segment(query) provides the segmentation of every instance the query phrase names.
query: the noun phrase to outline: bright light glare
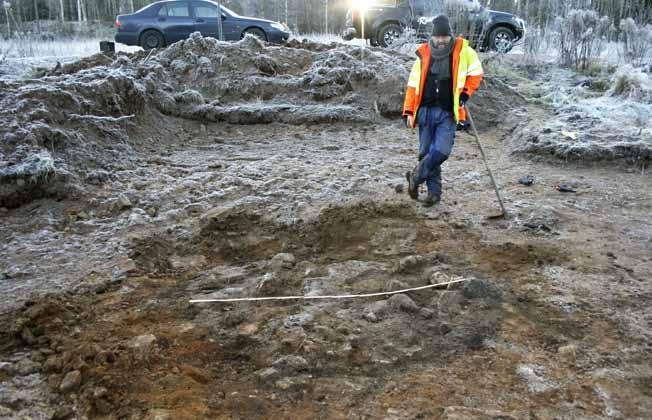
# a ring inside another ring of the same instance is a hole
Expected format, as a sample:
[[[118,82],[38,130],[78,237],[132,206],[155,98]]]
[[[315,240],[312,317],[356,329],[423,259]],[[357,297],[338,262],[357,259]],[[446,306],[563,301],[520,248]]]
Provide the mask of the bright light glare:
[[[375,0],[352,0],[352,7],[360,10],[365,11],[371,7],[375,2]]]

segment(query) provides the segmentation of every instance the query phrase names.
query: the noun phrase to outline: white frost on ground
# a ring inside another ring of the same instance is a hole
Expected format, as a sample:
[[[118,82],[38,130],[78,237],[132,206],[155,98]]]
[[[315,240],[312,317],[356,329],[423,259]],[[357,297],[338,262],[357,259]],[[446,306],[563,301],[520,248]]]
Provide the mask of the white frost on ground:
[[[83,58],[91,56],[100,52],[99,42],[110,38],[60,38],[53,40],[38,40],[32,39],[6,40],[0,39],[0,80],[6,80],[24,77],[28,77],[33,69],[39,67],[54,67],[58,61],[63,65],[77,61]],[[355,39],[348,41],[343,40],[341,36],[335,34],[313,33],[306,34],[294,34],[290,37],[299,41],[306,39],[309,41],[326,44],[335,43],[362,47],[369,44],[360,39]],[[116,52],[123,52],[132,53],[143,49],[137,46],[131,46],[115,43]]]
[[[28,76],[35,67],[54,67],[58,61],[63,65],[96,54],[100,52],[99,44],[104,38],[62,38],[53,40],[16,39],[4,40],[0,38],[0,79],[13,79]],[[131,53],[142,49],[140,47],[115,44],[117,52],[126,52]]]
[[[356,38],[348,41],[344,40],[341,36],[335,34],[327,33],[308,33],[306,34],[292,34],[290,39],[295,39],[300,41],[304,39],[314,42],[326,44],[335,43],[351,45],[365,45],[365,42],[361,39]]]
[[[514,131],[507,139],[512,150],[518,152],[552,155],[565,159],[580,159],[601,160],[624,159],[630,161],[649,161],[652,156],[652,92],[650,76],[639,69],[626,65],[617,68],[611,75],[602,74],[596,77],[583,76],[570,70],[551,67],[542,71],[534,84],[527,82],[523,83],[526,96],[537,90],[538,100],[552,111],[552,118],[543,118],[526,112],[521,115]],[[603,91],[595,87],[601,82]]]

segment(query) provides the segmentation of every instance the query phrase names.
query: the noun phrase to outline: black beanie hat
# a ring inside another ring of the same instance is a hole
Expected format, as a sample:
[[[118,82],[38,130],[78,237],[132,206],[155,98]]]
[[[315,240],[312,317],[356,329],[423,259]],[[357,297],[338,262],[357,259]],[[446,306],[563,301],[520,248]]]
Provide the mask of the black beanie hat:
[[[435,17],[432,22],[433,23],[432,36],[452,36],[452,31],[449,20],[447,16],[442,14]]]

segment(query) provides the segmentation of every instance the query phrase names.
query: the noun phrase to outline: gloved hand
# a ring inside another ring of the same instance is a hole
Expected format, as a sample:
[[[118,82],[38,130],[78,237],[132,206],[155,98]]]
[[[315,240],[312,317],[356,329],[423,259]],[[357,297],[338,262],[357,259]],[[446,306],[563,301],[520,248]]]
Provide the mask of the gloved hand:
[[[412,128],[413,118],[413,116],[411,115],[406,115],[404,116],[403,117],[403,122],[405,127],[408,128]]]
[[[467,121],[461,121],[457,123],[456,130],[459,131],[465,131],[469,129],[470,125],[471,124]]]
[[[460,97],[459,102],[462,107],[466,105],[466,103],[470,98],[468,94],[464,92],[463,91],[460,95]]]

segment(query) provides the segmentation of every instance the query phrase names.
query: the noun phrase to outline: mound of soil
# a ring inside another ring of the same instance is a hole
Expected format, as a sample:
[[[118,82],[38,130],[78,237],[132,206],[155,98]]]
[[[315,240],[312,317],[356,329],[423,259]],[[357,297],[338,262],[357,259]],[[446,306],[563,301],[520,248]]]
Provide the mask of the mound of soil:
[[[0,106],[0,207],[16,207],[40,197],[75,198],[83,196],[87,187],[102,178],[100,174],[133,167],[139,153],[166,144],[179,141],[180,119],[204,123],[226,123],[242,125],[281,123],[293,125],[324,124],[337,122],[385,124],[400,117],[407,77],[413,58],[389,51],[334,44],[328,45],[293,41],[284,46],[269,46],[250,36],[237,43],[223,43],[196,34],[161,51],[129,53],[119,53],[112,59],[100,54],[63,67],[40,78],[23,81],[3,82]],[[489,81],[488,88],[480,90],[474,102],[482,111],[477,119],[482,128],[492,123],[505,108],[502,104],[519,102],[507,98],[514,95]],[[36,176],[28,171],[19,176],[21,169],[45,153],[49,153],[52,163],[49,177]]]

